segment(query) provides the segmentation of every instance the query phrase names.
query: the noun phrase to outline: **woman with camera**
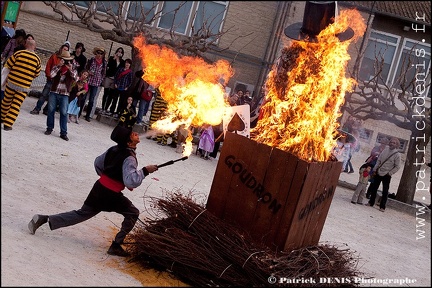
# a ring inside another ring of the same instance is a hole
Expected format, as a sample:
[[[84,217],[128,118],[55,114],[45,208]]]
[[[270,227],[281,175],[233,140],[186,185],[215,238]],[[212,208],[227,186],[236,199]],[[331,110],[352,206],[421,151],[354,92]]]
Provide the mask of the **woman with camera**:
[[[46,82],[39,98],[34,108],[30,113],[34,115],[38,115],[42,109],[42,107],[47,99],[48,101],[50,91],[51,91],[52,80],[50,75],[53,68],[54,67],[59,64],[60,60],[60,56],[63,52],[64,51],[69,51],[69,46],[65,44],[63,44],[59,49],[59,50],[51,55],[47,62],[45,69]],[[43,107],[43,114],[47,114],[48,108],[48,104]]]
[[[67,130],[68,115],[67,111],[69,102],[69,95],[73,83],[78,80],[78,74],[76,69],[72,62],[73,58],[68,51],[63,50],[60,55],[60,63],[52,68],[50,76],[52,80],[52,84],[48,101],[48,105],[47,128],[44,135],[50,135],[54,128],[55,113],[57,105],[59,106],[60,118],[59,120],[60,124],[60,136],[63,140],[68,141]]]

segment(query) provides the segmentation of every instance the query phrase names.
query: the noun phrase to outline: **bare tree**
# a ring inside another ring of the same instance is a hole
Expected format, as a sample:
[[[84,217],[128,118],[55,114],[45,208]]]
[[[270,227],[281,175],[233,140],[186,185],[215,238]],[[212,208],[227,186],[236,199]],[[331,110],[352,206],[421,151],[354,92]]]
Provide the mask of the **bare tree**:
[[[405,129],[411,132],[407,155],[396,197],[401,202],[412,204],[416,190],[419,189],[418,183],[423,182],[428,187],[429,179],[424,179],[424,171],[421,171],[421,163],[425,163],[425,151],[431,136],[431,115],[430,107],[426,107],[427,92],[430,88],[430,72],[419,56],[417,48],[413,47],[408,56],[403,57],[399,76],[393,81],[392,85],[387,84],[383,74],[384,62],[384,55],[378,55],[375,60],[372,76],[369,80],[361,80],[357,78],[358,84],[355,91],[346,95],[346,100],[343,110],[362,120],[370,119],[390,122],[401,128]],[[358,71],[353,71],[355,75],[359,75]],[[417,63],[412,59],[418,59]]]
[[[212,51],[218,53],[230,49],[232,43],[238,39],[251,36],[252,32],[237,36],[223,48],[216,44],[223,35],[235,32],[235,27],[224,27],[223,32],[219,28],[220,23],[216,19],[222,16],[223,11],[216,15],[204,15],[206,1],[202,1],[203,9],[199,9],[202,14],[193,13],[190,17],[195,20],[199,18],[199,25],[194,25],[191,20],[188,28],[192,32],[188,35],[174,32],[188,17],[180,17],[182,8],[186,5],[186,1],[180,2],[178,6],[163,10],[158,6],[162,1],[87,1],[87,7],[77,5],[75,1],[43,1],[44,4],[52,8],[55,13],[59,14],[63,22],[84,27],[93,32],[99,33],[104,40],[110,40],[131,47],[132,71],[142,70],[141,63],[138,59],[138,51],[133,44],[135,36],[144,36],[147,44],[155,44],[170,48],[180,55],[200,57],[209,63],[213,62],[206,57],[206,52]],[[150,25],[168,14],[169,24],[162,29]],[[135,76],[133,86],[138,80]],[[154,3],[150,7],[149,3]]]
[[[164,11],[157,9],[158,1],[154,1],[152,7],[144,7],[143,1],[88,1],[88,7],[77,6],[75,1],[66,2],[62,1],[43,1],[45,5],[51,7],[53,11],[60,15],[62,21],[68,23],[84,26],[91,31],[99,33],[104,40],[110,40],[133,47],[133,41],[134,37],[141,35],[145,37],[148,44],[157,44],[169,47],[181,55],[198,56],[206,59],[205,52],[212,51],[216,51],[220,52],[230,47],[220,48],[215,44],[221,36],[229,32],[233,28],[226,28],[223,32],[213,28],[220,24],[215,21],[217,15],[211,17],[203,18],[207,15],[200,15],[202,20],[201,25],[194,25],[190,24],[191,36],[186,36],[175,32],[179,24],[188,19],[179,18],[179,12],[186,3],[182,2],[175,8],[170,11]],[[170,17],[171,26],[165,29],[156,28],[150,25],[168,13]],[[195,14],[190,16],[194,19],[198,15]],[[244,37],[249,35],[240,35],[239,37]],[[204,1],[201,5],[207,5]],[[134,53],[131,54],[135,57]]]

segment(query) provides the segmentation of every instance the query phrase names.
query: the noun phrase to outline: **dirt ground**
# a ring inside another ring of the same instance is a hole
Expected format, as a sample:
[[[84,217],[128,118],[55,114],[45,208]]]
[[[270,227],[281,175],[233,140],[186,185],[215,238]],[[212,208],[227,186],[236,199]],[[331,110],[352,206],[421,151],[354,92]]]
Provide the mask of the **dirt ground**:
[[[43,133],[46,127],[46,115],[33,115],[29,113],[36,103],[37,98],[27,98],[24,102],[19,116],[12,131],[1,131],[1,286],[118,286],[175,287],[186,285],[168,274],[140,268],[120,257],[110,256],[106,252],[122,220],[122,216],[112,213],[102,213],[87,221],[77,225],[52,231],[45,224],[33,236],[28,232],[27,224],[35,213],[54,214],[80,208],[97,177],[93,165],[94,158],[114,144],[109,137],[113,128],[97,121],[68,124],[68,134],[70,141],[66,142],[59,137],[59,123],[57,114],[54,131],[49,137]],[[359,259],[358,267],[366,276],[360,285],[366,287],[388,286],[417,287],[431,287],[431,223],[424,221],[420,210],[417,217],[388,208],[383,214],[377,208],[350,204],[352,191],[338,186],[319,242],[333,244],[354,250]],[[140,217],[145,217],[145,196],[162,196],[165,191],[181,190],[187,193],[192,191],[203,201],[209,193],[218,159],[207,161],[193,154],[186,160],[163,168],[146,178],[140,188],[125,193],[142,213]],[[139,165],[159,164],[182,157],[173,148],[160,146],[142,136],[137,151]]]

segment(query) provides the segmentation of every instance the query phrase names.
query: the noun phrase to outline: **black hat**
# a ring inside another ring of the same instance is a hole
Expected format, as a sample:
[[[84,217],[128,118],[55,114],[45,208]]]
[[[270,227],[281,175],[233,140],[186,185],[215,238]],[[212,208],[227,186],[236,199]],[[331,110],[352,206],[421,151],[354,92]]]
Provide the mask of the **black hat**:
[[[15,32],[14,38],[20,37],[18,36],[25,37],[26,35],[26,33],[24,29],[17,29]]]
[[[143,74],[144,76],[144,72],[141,68],[141,70],[139,70],[135,72],[135,76],[139,78],[142,78]]]
[[[75,48],[75,50],[80,47],[82,48],[82,51],[80,52],[84,53],[86,50],[83,43],[79,42],[77,42]]]
[[[110,138],[120,146],[127,146],[127,144],[130,140],[130,136],[132,132],[132,129],[119,125],[117,125],[113,130]]]
[[[306,4],[302,23],[295,23],[285,28],[284,32],[286,36],[294,40],[312,42],[316,42],[316,36],[329,25],[333,23],[336,13],[336,5],[335,1],[306,1]],[[348,29],[343,32],[336,35],[340,41],[346,41],[354,36],[354,31],[348,27]]]

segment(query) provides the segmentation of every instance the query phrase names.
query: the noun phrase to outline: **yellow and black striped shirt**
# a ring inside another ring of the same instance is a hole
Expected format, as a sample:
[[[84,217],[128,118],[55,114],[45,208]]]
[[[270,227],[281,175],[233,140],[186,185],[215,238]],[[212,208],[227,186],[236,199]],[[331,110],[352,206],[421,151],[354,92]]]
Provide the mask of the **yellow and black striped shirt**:
[[[152,124],[160,119],[165,111],[166,111],[168,107],[168,103],[162,96],[159,89],[157,87],[156,89],[156,95],[155,100],[153,104],[149,121],[149,125],[151,126]]]
[[[8,77],[8,82],[9,82],[23,88],[30,88],[33,80],[38,77],[41,71],[41,61],[38,55],[32,51],[26,50],[19,50],[9,57],[5,65],[5,67],[9,68],[10,70]]]

